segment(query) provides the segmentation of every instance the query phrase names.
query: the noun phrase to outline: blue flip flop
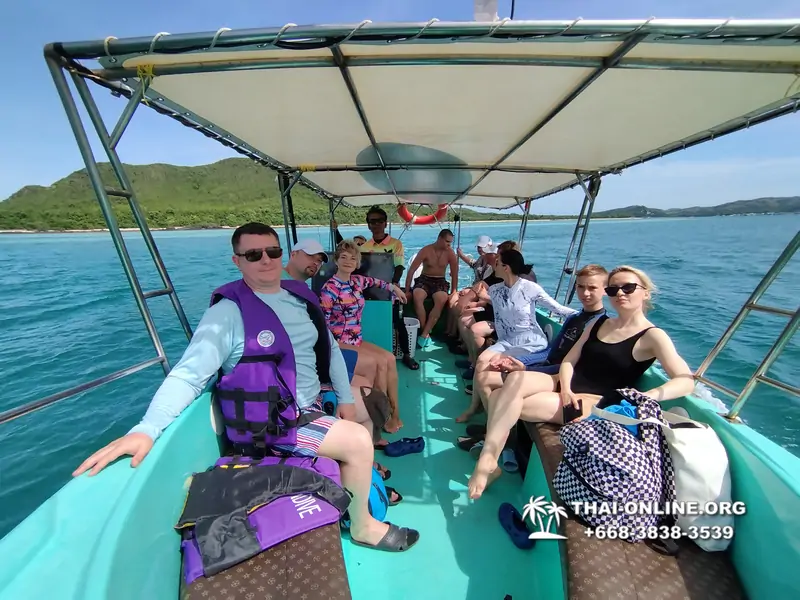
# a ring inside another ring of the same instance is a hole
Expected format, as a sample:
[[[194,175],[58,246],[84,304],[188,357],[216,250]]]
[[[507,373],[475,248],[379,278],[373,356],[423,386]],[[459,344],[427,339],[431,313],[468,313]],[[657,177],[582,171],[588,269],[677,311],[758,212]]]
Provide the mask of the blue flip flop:
[[[505,448],[502,453],[500,460],[500,464],[504,471],[510,473],[514,473],[518,471],[519,467],[514,450],[510,448]]]
[[[392,457],[399,457],[409,454],[422,452],[425,446],[424,438],[420,437],[415,438],[405,438],[390,443],[383,447],[383,450],[386,455]]]
[[[508,534],[514,545],[523,550],[527,550],[533,548],[535,544],[535,540],[529,539],[530,532],[523,521],[520,513],[511,503],[502,503],[499,508],[498,515],[501,525]]]

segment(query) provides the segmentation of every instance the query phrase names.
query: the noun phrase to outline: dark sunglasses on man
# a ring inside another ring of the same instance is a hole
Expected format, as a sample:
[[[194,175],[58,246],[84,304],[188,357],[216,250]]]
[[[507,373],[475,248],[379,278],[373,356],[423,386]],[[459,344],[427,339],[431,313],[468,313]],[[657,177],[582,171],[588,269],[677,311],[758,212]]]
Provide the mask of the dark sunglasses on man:
[[[250,249],[243,253],[236,253],[237,256],[245,258],[248,262],[257,262],[261,260],[264,253],[271,259],[277,259],[282,257],[283,251],[282,247],[268,247],[261,249]]]

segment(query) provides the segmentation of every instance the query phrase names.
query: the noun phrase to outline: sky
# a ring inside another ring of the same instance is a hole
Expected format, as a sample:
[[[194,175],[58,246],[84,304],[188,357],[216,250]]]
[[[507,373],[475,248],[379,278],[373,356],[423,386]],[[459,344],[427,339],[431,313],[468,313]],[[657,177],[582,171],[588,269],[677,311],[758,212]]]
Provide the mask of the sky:
[[[1,3],[0,14],[7,53],[0,98],[0,199],[6,198],[27,184],[49,185],[85,166],[41,54],[47,42],[149,35],[163,31],[174,33],[279,26],[289,23],[357,23],[365,19],[380,21],[424,22],[434,17],[443,20],[467,21],[473,19],[473,0],[244,0],[175,2],[139,0],[134,4],[91,0],[74,0],[58,3],[48,0]],[[800,195],[800,144],[800,112],[628,170],[621,175],[605,177],[596,210],[639,204],[660,208],[707,205],[766,196]],[[618,19],[641,18],[800,18],[800,3],[796,0],[638,0],[599,2],[595,0],[516,0],[515,19]],[[117,148],[123,162],[134,164],[167,163],[182,165],[206,164],[236,155],[231,151],[161,115],[140,108]],[[580,206],[581,192],[574,190],[537,201],[531,212],[549,214],[574,214]],[[94,94],[103,115],[112,124],[124,103],[105,94]],[[510,16],[511,0],[498,0],[499,18]],[[95,144],[96,157],[105,159],[99,144]]]

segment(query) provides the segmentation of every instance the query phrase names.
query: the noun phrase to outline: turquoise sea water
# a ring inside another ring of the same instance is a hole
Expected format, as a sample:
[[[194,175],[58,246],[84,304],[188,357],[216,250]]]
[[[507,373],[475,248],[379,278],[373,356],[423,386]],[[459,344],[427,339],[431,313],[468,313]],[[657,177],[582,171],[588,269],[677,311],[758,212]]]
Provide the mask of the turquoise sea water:
[[[155,354],[108,233],[0,235],[0,372],[4,381],[0,412],[151,358]],[[699,365],[761,277],[800,226],[800,215],[592,222],[581,263],[596,262],[609,267],[628,263],[648,271],[660,290],[650,318],[670,334],[679,351],[693,369]],[[159,366],[154,367],[0,426],[0,536],[6,533],[67,481],[73,469],[89,454],[125,432],[139,420],[164,375]],[[158,232],[154,235],[192,326],[196,326],[214,288],[238,275],[230,259],[229,231]],[[712,367],[708,376],[731,388],[740,390],[787,321],[777,316],[757,314],[750,317]],[[750,426],[800,456],[800,401],[760,385],[741,414]],[[570,222],[530,223],[523,251],[546,289],[554,294],[574,225]],[[167,297],[149,302],[170,361],[175,365],[186,343]],[[795,260],[781,275],[762,302],[795,310],[800,294],[800,261]],[[139,233],[128,233],[125,238],[145,291],[162,287]],[[480,234],[488,234],[496,241],[518,238],[516,224],[474,224],[461,227],[462,246],[469,252]],[[772,377],[799,386],[800,343],[795,339],[769,373]],[[403,234],[407,262],[421,246],[434,240],[437,228],[417,227]],[[301,228],[300,237],[314,237],[327,246],[327,228]],[[362,227],[341,227],[344,236],[368,232]],[[470,273],[462,263],[461,280],[466,283]]]

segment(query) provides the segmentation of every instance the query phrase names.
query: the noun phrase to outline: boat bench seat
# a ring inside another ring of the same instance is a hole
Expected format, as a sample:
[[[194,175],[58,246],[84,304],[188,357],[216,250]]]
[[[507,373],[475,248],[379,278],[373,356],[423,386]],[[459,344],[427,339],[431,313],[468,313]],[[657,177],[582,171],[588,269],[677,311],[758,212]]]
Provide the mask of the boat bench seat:
[[[262,552],[250,559],[209,577],[200,577],[187,586],[181,576],[179,599],[184,600],[212,600],[217,599],[248,600],[252,599],[291,600],[308,600],[327,598],[342,600],[352,600],[351,592],[342,550],[340,526],[337,522],[298,535]]]
[[[674,557],[659,554],[643,543],[634,544],[618,540],[599,540],[584,535],[585,527],[572,516],[560,524],[560,534],[568,538],[560,543],[561,556],[567,575],[568,599],[573,600],[611,600],[643,599],[654,600],[713,599],[736,600],[746,598],[733,565],[727,552],[706,552],[690,540],[680,540],[680,553]],[[563,454],[563,449],[558,432],[561,426],[541,423],[523,423],[541,458],[546,476],[551,487],[551,499],[559,501],[551,482]]]

